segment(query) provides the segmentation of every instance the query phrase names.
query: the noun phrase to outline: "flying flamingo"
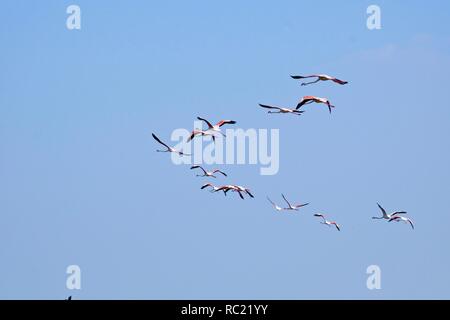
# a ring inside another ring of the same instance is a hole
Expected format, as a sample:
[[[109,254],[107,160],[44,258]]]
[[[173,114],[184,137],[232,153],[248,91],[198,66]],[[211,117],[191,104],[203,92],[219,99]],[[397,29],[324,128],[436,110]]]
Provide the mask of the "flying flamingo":
[[[213,141],[215,142],[215,137],[213,133],[197,129],[191,132],[191,134],[187,140],[187,142],[189,142],[193,140],[196,136],[212,136]]]
[[[399,216],[395,216],[390,219],[389,218],[389,222],[394,221],[398,222],[402,221],[406,223],[409,223],[414,231],[414,225],[411,219],[407,218],[408,217]]]
[[[219,191],[223,191],[225,194],[226,195],[228,191],[237,192],[241,198],[242,199],[244,199],[243,193],[248,195],[252,198],[254,198],[253,194],[251,193],[250,189],[241,186],[233,185],[227,185],[220,187],[213,191],[215,192]]]
[[[403,211],[399,211],[391,213],[392,214],[387,214],[387,213],[383,207],[379,204],[377,203],[378,206],[382,213],[382,217],[372,217],[372,219],[385,219],[389,220],[394,217],[401,214],[405,214],[408,212]]]
[[[214,193],[219,191],[223,191],[225,196],[227,195],[227,192],[234,188],[234,186],[228,185],[218,187],[211,184],[212,183],[207,183],[201,187],[202,190],[207,188],[211,188],[210,192]]]
[[[179,154],[181,156],[190,156],[190,154],[187,154],[181,151],[175,149],[171,147],[170,147],[159,139],[156,135],[152,133],[153,138],[160,144],[164,146],[167,150],[157,150],[157,152],[166,152]]]
[[[336,222],[332,221],[328,221],[323,214],[317,213],[319,214],[314,214],[315,217],[319,217],[323,219],[323,222],[320,223],[328,226],[331,227],[333,224],[339,232],[340,230],[341,232],[340,227]]]
[[[288,113],[297,115],[301,115],[304,111],[302,111],[294,109],[284,108],[280,107],[272,106],[267,105],[259,104],[260,107],[268,109],[277,110],[279,111],[268,111],[268,113],[273,114],[288,114]]]
[[[221,128],[223,126],[227,124],[236,124],[236,121],[230,120],[223,120],[219,121],[216,125],[212,125],[209,121],[203,118],[199,117],[197,117],[197,119],[206,123],[208,127],[208,131],[207,129],[206,132],[211,133],[219,133],[223,135],[225,137],[226,135],[222,133]]]
[[[314,102],[317,103],[322,103],[327,105],[330,113],[331,115],[331,108],[335,108],[335,106],[331,105],[330,101],[328,99],[324,98],[317,97],[313,96],[304,96],[298,104],[296,108],[297,110],[301,108],[304,105],[309,104]]]
[[[272,205],[276,211],[282,211],[286,209],[280,207],[273,202],[268,196],[267,198],[268,200]]]
[[[212,183],[206,183],[208,184],[204,184],[201,188],[202,190],[205,189],[209,187],[211,188],[211,192],[215,192],[219,191],[219,187],[217,187],[211,184]]]
[[[231,190],[238,192],[241,198],[244,199],[242,193],[246,193],[248,195],[252,198],[254,198],[253,194],[252,194],[250,189],[241,186],[235,185],[233,185]]]
[[[348,83],[347,81],[344,81],[328,75],[324,74],[313,74],[315,75],[297,76],[292,76],[291,74],[291,78],[296,79],[302,79],[313,78],[317,78],[315,81],[303,83],[300,85],[304,86],[316,83],[320,81],[328,81],[330,80],[341,85],[344,85]]]
[[[225,186],[218,187],[216,191],[215,189],[214,192],[223,191],[226,197],[228,191],[232,190],[235,191],[235,187],[232,185],[223,185]]]
[[[308,205],[309,203],[298,205],[291,205],[290,203],[282,193],[282,196],[285,201],[288,205],[288,207],[283,210],[285,210],[298,211],[299,209],[300,208]]]
[[[202,167],[198,165],[194,166],[193,166],[190,168],[191,170],[196,169],[200,169],[202,170],[204,174],[202,175],[197,175],[197,177],[209,177],[218,178],[214,175],[217,173],[219,173],[226,177],[227,177],[227,174],[218,169],[215,170],[210,172],[206,170]]]

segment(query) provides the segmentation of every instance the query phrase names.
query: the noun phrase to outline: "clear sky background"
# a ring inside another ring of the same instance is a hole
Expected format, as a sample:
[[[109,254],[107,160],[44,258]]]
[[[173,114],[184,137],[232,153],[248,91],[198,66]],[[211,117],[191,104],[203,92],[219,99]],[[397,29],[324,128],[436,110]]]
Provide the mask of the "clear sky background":
[[[25,1],[2,0],[0,12],[0,299],[21,299],[105,299],[450,299],[450,215],[448,201],[450,186],[450,105],[448,101],[450,62],[449,3],[442,1],[176,1]],[[191,128],[197,115],[214,120],[235,119],[239,128],[280,128],[280,174],[261,177],[258,165],[222,165],[230,178],[216,181],[250,186],[256,198],[243,201],[231,193],[228,197],[199,190],[205,179],[199,178],[185,166],[174,166],[167,154],[158,154],[150,133],[154,132],[167,141],[174,128]],[[257,103],[294,106],[302,95],[328,96],[337,107],[331,116],[323,105],[310,105],[303,117],[268,115]],[[289,74],[326,73],[351,81],[345,87],[326,82],[303,88]],[[371,220],[379,212],[375,202],[380,202],[388,211],[407,210],[417,229],[402,224]],[[282,191],[294,202],[312,203],[297,215],[276,213],[265,199],[268,195],[280,205]],[[69,31],[66,27],[66,7],[72,3],[82,7],[82,30]],[[382,30],[371,31],[366,28],[366,9],[372,3],[382,7]],[[75,264],[82,268],[82,291],[71,291],[66,288],[66,267]],[[366,286],[366,267],[375,264],[382,269],[382,290],[369,291]],[[313,213],[324,212],[342,224],[342,233],[319,224]]]

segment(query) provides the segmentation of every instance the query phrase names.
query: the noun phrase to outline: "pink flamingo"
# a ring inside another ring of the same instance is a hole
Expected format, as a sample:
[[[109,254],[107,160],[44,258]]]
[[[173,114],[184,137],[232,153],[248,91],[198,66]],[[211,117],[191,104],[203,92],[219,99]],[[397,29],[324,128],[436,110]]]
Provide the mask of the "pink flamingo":
[[[316,83],[320,81],[332,81],[341,85],[344,85],[348,83],[347,81],[344,81],[328,75],[324,74],[313,74],[315,75],[311,75],[301,76],[302,75],[296,76],[292,76],[291,74],[291,78],[296,79],[302,79],[313,78],[317,78],[315,81],[303,83],[300,85],[304,86]]]
[[[401,222],[409,223],[414,231],[414,225],[411,219],[407,218],[408,217],[398,216],[394,216],[396,217],[392,217],[389,221],[389,222],[394,221],[399,222],[403,221]]]
[[[341,231],[341,227],[336,222],[332,221],[328,221],[323,214],[317,213],[319,214],[314,214],[315,217],[319,217],[323,219],[323,222],[320,222],[325,225],[330,226],[334,225],[338,231]]]
[[[307,104],[313,103],[320,103],[325,104],[329,107],[328,108],[331,115],[331,108],[335,108],[335,106],[331,105],[330,101],[326,98],[322,98],[313,96],[304,96],[298,104],[296,108],[297,110],[301,108],[303,106]]]
[[[214,175],[217,173],[219,173],[226,177],[227,177],[227,174],[218,169],[215,170],[210,172],[210,171],[205,170],[202,166],[196,165],[197,166],[193,166],[190,168],[191,170],[196,169],[200,169],[202,170],[204,174],[202,175],[197,175],[197,177],[209,177],[218,178]]]
[[[268,113],[273,114],[291,114],[300,115],[305,111],[302,111],[294,109],[284,108],[280,107],[272,106],[267,105],[259,104],[260,107],[268,109],[277,110],[279,111],[268,111]]]
[[[190,154],[187,154],[181,151],[175,149],[171,147],[170,147],[159,139],[156,135],[152,133],[153,138],[160,144],[164,146],[167,150],[157,150],[157,152],[166,152],[179,154],[181,156],[190,156]]]

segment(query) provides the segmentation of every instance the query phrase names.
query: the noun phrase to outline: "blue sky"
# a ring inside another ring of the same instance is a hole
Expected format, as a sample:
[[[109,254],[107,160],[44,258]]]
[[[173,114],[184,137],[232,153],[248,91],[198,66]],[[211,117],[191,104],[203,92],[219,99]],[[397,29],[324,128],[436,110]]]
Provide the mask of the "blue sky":
[[[81,299],[450,299],[449,211],[447,202],[450,180],[450,151],[448,147],[450,108],[446,97],[450,67],[449,4],[441,1],[345,1],[281,1],[171,2],[51,1],[2,1],[0,13],[0,216],[0,299],[63,299],[69,295]],[[191,129],[197,115],[214,120],[225,118],[235,119],[239,128],[280,129],[280,172],[274,176],[260,176],[258,165],[221,166],[231,177],[219,181],[249,186],[257,198],[244,201],[198,190],[204,181],[184,166],[174,166],[167,154],[156,154],[152,131],[167,140],[175,128]],[[303,117],[267,115],[257,104],[295,105],[302,95],[328,96],[337,106],[331,117],[323,106],[308,106]],[[289,74],[318,73],[333,74],[351,82],[346,87],[323,83],[304,88],[289,78]],[[379,202],[388,210],[406,210],[417,226],[414,232],[406,225],[371,220],[379,213],[375,202]],[[297,215],[275,213],[265,199],[267,195],[281,204],[281,192],[294,201],[312,203]],[[74,292],[66,289],[66,269],[70,265],[79,265],[82,271],[82,290]],[[70,31],[66,28],[66,7],[75,3],[82,8],[82,29]],[[369,31],[366,27],[366,9],[371,3],[381,6],[382,30]],[[366,267],[376,264],[382,269],[382,290],[369,291],[366,286]],[[324,211],[343,225],[340,233],[319,224],[312,214]]]

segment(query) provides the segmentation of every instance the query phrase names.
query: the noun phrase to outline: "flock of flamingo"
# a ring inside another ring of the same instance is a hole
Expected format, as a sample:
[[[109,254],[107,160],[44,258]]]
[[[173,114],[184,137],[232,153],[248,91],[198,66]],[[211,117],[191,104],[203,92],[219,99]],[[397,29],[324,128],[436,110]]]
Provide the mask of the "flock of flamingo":
[[[287,108],[263,104],[259,104],[260,108],[269,109],[268,114],[283,114],[302,115],[305,111],[300,109],[306,105],[313,103],[326,105],[330,113],[335,106],[331,104],[330,99],[314,96],[304,96],[299,102],[295,108]],[[217,135],[225,136],[221,129],[225,125],[237,124],[235,120],[222,120],[214,125],[209,121],[198,116],[197,119],[204,122],[207,126],[207,130],[199,129],[194,129],[186,141],[189,142],[198,137],[210,136],[215,143]],[[225,196],[231,191],[238,194],[241,199],[245,199],[246,195],[252,198],[255,198],[250,189],[239,185],[228,185],[216,186],[211,183],[206,183],[201,188],[202,190],[207,189],[213,193],[222,191]],[[298,80],[315,78],[315,81],[306,82],[302,82],[300,86],[305,86],[316,83],[320,81],[331,81],[342,86],[349,82],[324,74],[314,74],[312,75],[299,75],[291,76],[292,79]],[[408,213],[404,211],[398,211],[388,214],[382,206],[377,204],[382,213],[382,217],[372,217],[375,219],[408,223],[414,230],[414,225],[411,219],[403,215]],[[287,199],[283,193],[282,196],[288,207],[280,207],[267,196],[267,199],[276,211],[280,212],[285,211],[299,211],[299,209],[308,205],[308,203],[292,205]],[[218,169],[212,171],[208,171],[200,165],[195,165],[190,168],[192,170],[198,170],[203,174],[198,174],[197,177],[217,178],[217,174],[228,177],[226,173]],[[191,156],[181,150],[177,150],[165,143],[153,133],[152,137],[166,149],[156,151],[159,152],[176,153],[180,156]],[[324,214],[320,213],[316,213],[313,217],[320,218],[320,223],[329,227],[335,227],[337,231],[341,231],[341,227],[337,222],[328,220]]]

